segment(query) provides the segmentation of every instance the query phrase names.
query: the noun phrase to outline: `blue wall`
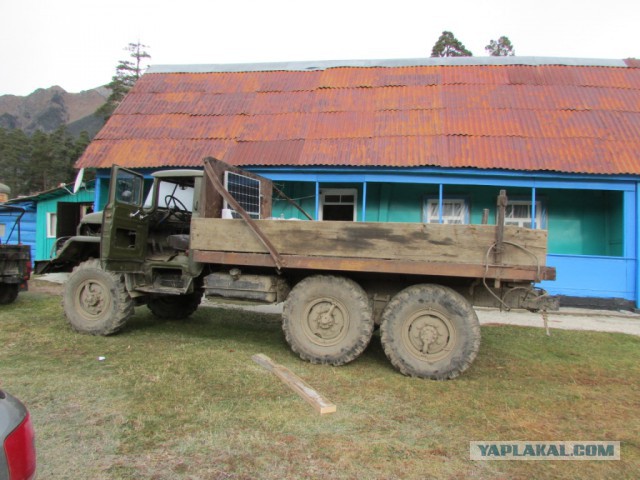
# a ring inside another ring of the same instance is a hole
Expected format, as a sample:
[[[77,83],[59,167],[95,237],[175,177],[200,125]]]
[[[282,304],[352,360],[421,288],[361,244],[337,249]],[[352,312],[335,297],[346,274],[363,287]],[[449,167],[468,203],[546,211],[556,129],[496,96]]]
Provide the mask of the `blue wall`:
[[[26,244],[30,246],[32,262],[35,261],[36,249],[36,231],[37,219],[35,202],[31,201],[23,202],[11,202],[11,206],[21,207],[26,211],[21,220],[20,230],[21,232],[21,243]],[[5,223],[7,227],[6,235],[1,238],[2,243],[7,243],[7,237],[11,228],[15,220],[15,216],[0,214],[0,223]],[[17,243],[17,226],[8,243]]]
[[[621,298],[634,301],[636,293],[636,260],[632,258],[565,255],[552,255],[547,256],[547,264],[553,266],[557,269],[557,281],[543,281],[540,286],[551,294],[581,297],[610,298]]]

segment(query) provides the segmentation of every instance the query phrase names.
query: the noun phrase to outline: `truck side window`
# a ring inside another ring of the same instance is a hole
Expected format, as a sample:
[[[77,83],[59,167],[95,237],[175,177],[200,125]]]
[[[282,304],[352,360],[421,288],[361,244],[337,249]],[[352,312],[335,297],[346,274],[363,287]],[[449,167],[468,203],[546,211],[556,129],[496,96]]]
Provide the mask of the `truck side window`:
[[[122,171],[118,173],[117,184],[115,195],[115,200],[118,202],[133,205],[139,205],[142,191],[142,184],[141,179],[128,173],[127,172]]]

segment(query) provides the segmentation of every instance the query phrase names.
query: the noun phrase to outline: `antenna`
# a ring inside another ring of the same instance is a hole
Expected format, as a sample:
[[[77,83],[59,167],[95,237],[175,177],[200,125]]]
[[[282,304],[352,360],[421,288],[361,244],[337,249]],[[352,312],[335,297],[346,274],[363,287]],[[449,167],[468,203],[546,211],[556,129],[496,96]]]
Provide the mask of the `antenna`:
[[[79,190],[82,185],[83,178],[84,174],[84,168],[81,168],[78,173],[76,177],[73,189],[73,194],[76,194]]]

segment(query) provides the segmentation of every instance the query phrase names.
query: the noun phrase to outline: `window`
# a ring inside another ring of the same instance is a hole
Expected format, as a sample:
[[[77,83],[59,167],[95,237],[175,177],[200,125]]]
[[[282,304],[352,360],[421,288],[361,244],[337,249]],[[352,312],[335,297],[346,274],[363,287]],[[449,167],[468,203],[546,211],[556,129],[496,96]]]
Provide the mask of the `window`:
[[[320,191],[321,197],[321,202],[319,216],[319,220],[348,221],[355,221],[357,218],[357,189],[324,189]]]
[[[132,205],[140,205],[143,191],[143,181],[141,177],[125,170],[118,170],[117,174],[116,183],[115,199],[118,203],[122,203]]]
[[[510,225],[519,226],[525,228],[532,228],[531,201],[510,200],[505,211],[505,225]],[[542,202],[536,200],[536,229],[546,228],[546,212],[543,213]]]
[[[0,237],[4,237],[6,233],[6,224],[2,223],[0,223]]]
[[[57,213],[53,212],[47,212],[46,225],[47,238],[56,238],[57,230]]]
[[[463,199],[443,199],[442,206],[442,223],[447,224],[468,224],[469,212],[467,202]],[[423,223],[440,223],[439,198],[429,198],[425,199],[423,211]]]
[[[158,203],[157,207],[162,208],[175,207],[174,201],[170,198],[175,197],[178,201],[178,206],[184,206],[190,213],[193,209],[193,198],[194,188],[187,185],[178,185],[178,184],[168,180],[160,180],[158,188]],[[144,205],[145,208],[150,208],[153,204],[153,190],[150,190],[147,195]]]

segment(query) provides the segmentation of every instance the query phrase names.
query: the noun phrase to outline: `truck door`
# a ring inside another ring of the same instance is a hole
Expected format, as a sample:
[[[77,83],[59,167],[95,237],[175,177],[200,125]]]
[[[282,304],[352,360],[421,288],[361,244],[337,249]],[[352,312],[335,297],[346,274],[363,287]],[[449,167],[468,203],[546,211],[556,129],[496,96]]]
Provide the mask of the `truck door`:
[[[102,230],[101,249],[101,260],[104,268],[111,271],[128,272],[140,272],[146,255],[148,231],[148,217],[143,213],[144,191],[144,179],[142,175],[115,165],[112,169],[108,203],[104,209]]]

